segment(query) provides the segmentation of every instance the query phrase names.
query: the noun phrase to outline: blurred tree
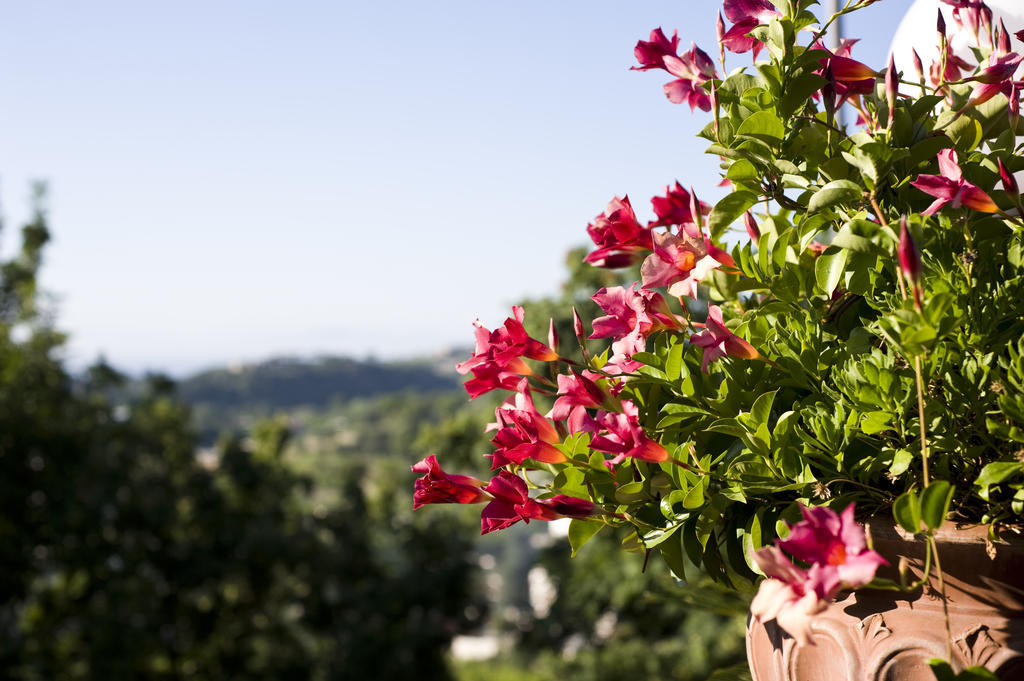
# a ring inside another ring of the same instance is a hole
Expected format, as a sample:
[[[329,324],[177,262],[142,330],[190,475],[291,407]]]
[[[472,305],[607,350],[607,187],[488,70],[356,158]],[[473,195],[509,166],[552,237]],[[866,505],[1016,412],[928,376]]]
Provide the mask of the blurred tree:
[[[282,422],[263,423],[246,438],[229,437],[199,455],[187,407],[176,398],[172,380],[151,375],[133,398],[124,398],[123,377],[103,360],[75,382],[58,359],[63,339],[40,308],[36,277],[48,233],[39,190],[34,218],[22,231],[22,251],[0,265],[0,665],[4,678],[24,680],[63,679],[371,679],[449,679],[443,653],[471,604],[473,565],[467,560],[469,531],[453,531],[444,516],[413,516],[407,499],[412,476],[407,469],[359,466],[343,469],[335,481],[338,502],[329,507],[308,503],[313,481],[292,471],[281,456],[290,435]]]

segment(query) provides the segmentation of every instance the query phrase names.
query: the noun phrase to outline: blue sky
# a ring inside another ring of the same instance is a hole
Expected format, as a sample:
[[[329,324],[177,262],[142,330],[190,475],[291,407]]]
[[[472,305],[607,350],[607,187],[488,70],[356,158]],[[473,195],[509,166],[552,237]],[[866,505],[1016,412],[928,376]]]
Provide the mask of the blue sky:
[[[660,90],[667,74],[630,72],[633,45],[654,27],[679,28],[684,45],[694,40],[713,54],[715,2],[524,0],[513,3],[455,0],[436,2],[154,2],[66,2],[10,4],[0,27],[0,175],[6,228],[2,246],[9,254],[14,229],[26,213],[29,178],[49,180],[53,240],[44,271],[43,284],[59,298],[59,325],[73,335],[68,357],[77,366],[104,352],[113,363],[133,371],[151,367],[177,373],[203,366],[285,353],[404,357],[471,342],[471,322],[478,316],[490,326],[501,322],[515,299],[552,293],[562,277],[565,250],[586,240],[585,226],[614,194],[629,193],[642,218],[650,216],[649,198],[677,178],[707,200],[718,199],[716,164],[693,135],[708,119],[667,102]],[[853,55],[882,68],[893,32],[910,1],[884,0],[847,22],[847,35],[865,38]],[[732,58],[730,68],[748,62],[746,55]]]

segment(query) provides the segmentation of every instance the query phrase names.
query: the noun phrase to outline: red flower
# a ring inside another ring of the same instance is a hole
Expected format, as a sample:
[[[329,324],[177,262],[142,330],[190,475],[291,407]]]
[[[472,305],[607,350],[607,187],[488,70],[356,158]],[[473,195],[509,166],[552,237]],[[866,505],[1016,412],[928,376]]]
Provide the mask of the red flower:
[[[613,268],[624,267],[638,262],[643,258],[642,251],[650,251],[653,247],[652,231],[637,221],[635,213],[631,206],[628,195],[620,199],[616,197],[611,200],[604,212],[596,217],[593,223],[587,225],[587,232],[598,249],[586,256],[585,261],[595,266]]]
[[[615,457],[605,462],[609,466],[619,464],[627,457],[655,463],[666,461],[669,457],[668,452],[658,443],[647,436],[639,423],[639,414],[637,406],[629,400],[623,400],[621,413],[599,412],[596,420],[604,432],[593,438],[590,445],[592,449],[612,454]]]
[[[472,477],[461,475],[449,475],[442,470],[434,455],[430,455],[410,468],[416,473],[423,473],[424,477],[414,481],[414,509],[426,504],[437,503],[453,503],[468,504],[486,501],[490,498],[482,489],[485,483]]]
[[[562,495],[536,500],[530,498],[526,482],[516,475],[503,471],[488,483],[486,490],[494,499],[483,509],[481,518],[482,534],[506,528],[521,520],[528,523],[530,519],[551,520],[563,517],[582,518],[601,512],[596,506],[588,501]]]
[[[997,159],[998,163],[999,171],[1004,190],[1007,194],[1014,202],[1018,202],[1020,197],[1020,190],[1015,177],[1005,166],[1002,159]]]
[[[495,410],[496,423],[490,426],[498,431],[492,440],[495,450],[491,455],[492,461],[492,469],[500,468],[510,463],[523,464],[527,458],[544,463],[561,463],[567,460],[564,455],[555,445],[561,441],[556,429],[536,408],[530,395],[527,379],[523,378],[517,388],[517,392]]]
[[[473,377],[465,382],[464,387],[471,399],[496,389],[514,390],[521,380],[520,374],[501,368],[493,364],[484,364],[471,369]]]
[[[693,214],[693,197],[676,181],[675,186],[666,186],[664,190],[666,195],[652,198],[651,202],[658,219],[649,223],[648,227],[683,225],[695,226],[698,220]],[[711,206],[703,202],[697,202],[701,215],[710,214]]]
[[[749,343],[730,331],[724,324],[720,307],[710,304],[705,331],[690,336],[690,343],[704,349],[704,354],[702,364],[702,369],[706,374],[708,364],[726,355],[746,359],[757,359],[761,356]]]
[[[911,184],[926,193],[937,198],[921,215],[931,216],[945,205],[950,204],[954,209],[963,205],[980,212],[992,213],[997,211],[998,207],[986,193],[975,185],[963,179],[956,152],[951,149],[944,149],[938,153],[938,162],[941,175],[931,175],[921,174]]]
[[[830,56],[819,60],[821,68],[816,72],[834,82],[835,91],[838,101],[837,105],[841,105],[845,100],[857,95],[873,93],[877,73],[867,65],[850,57],[853,45],[858,41],[843,39],[837,52],[830,51],[819,41],[814,44],[812,48],[826,51]]]
[[[478,319],[475,323],[476,348],[473,355],[466,361],[456,365],[456,370],[463,374],[473,371],[474,380],[466,384],[467,390],[473,398],[496,387],[507,388],[512,375],[528,375],[532,372],[522,359],[524,357],[541,361],[552,361],[558,358],[557,353],[549,347],[529,336],[523,326],[524,310],[519,306],[513,306],[513,317],[507,318],[503,326],[493,331],[486,329]]]
[[[631,70],[645,71],[654,68],[665,68],[663,60],[665,56],[676,56],[679,42],[677,31],[673,31],[672,40],[667,39],[660,27],[651,31],[649,41],[638,41],[634,51],[635,56],[641,66],[631,67]]]

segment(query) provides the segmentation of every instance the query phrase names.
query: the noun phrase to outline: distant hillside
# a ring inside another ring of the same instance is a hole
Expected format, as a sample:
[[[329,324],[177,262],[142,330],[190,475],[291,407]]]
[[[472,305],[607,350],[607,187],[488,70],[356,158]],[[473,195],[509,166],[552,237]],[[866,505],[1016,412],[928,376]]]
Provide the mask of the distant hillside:
[[[357,398],[365,398],[406,391],[427,392],[457,390],[462,381],[453,369],[454,359],[447,356],[406,362],[383,362],[336,357],[322,357],[313,359],[279,358],[249,365],[204,371],[181,380],[178,385],[179,395],[190,403],[221,407],[260,407],[272,409],[287,409],[304,406],[320,407]],[[469,355],[459,352],[461,358]]]

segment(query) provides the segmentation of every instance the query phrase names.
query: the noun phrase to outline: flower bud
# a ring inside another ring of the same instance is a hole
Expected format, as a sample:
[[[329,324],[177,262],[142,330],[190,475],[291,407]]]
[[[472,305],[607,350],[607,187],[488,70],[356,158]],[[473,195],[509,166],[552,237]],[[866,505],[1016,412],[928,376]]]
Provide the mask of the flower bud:
[[[573,322],[573,327],[574,333],[582,346],[586,334],[583,323],[575,307],[572,308]]]
[[[885,77],[885,88],[888,107],[888,126],[891,128],[893,124],[895,106],[898,88],[898,74],[896,71],[893,54],[891,53]]]
[[[1019,187],[1015,177],[1008,170],[1001,159],[998,159],[998,167],[1004,190],[1007,194],[1015,203],[1019,201],[1020,193]]]
[[[922,61],[919,55],[916,51],[916,49],[912,49],[913,63],[915,69],[918,75],[919,80],[924,80],[924,73]]]
[[[997,55],[1002,56],[1007,54],[1012,50],[1009,34],[1006,29],[1004,21],[1000,18],[1000,24],[997,33]]]
[[[909,231],[907,219],[903,215],[900,222],[900,236],[897,250],[899,262],[902,272],[911,282],[916,284],[920,280],[921,272],[921,257],[918,248]]]
[[[746,211],[743,217],[745,228],[753,243],[758,244],[760,237],[760,232],[754,217],[750,211]]]
[[[943,15],[940,8],[937,11],[937,20],[936,25],[937,31],[940,37],[940,42],[945,42],[946,38],[946,26]]]
[[[717,39],[720,50],[720,59],[724,65],[725,51],[724,37],[726,32],[723,18],[720,10],[717,17],[716,26]]]
[[[559,338],[556,330],[554,318],[550,318],[549,322],[548,339],[548,345],[556,354],[559,349]]]
[[[920,310],[921,304],[920,289],[919,285],[922,271],[921,257],[920,252],[909,231],[906,216],[902,216],[900,223],[900,235],[897,252],[901,272],[911,284],[913,290],[915,307]]]
[[[690,192],[690,198],[689,200],[691,214],[699,232],[703,230],[703,216],[701,210],[700,203],[695,192],[691,185]]]

